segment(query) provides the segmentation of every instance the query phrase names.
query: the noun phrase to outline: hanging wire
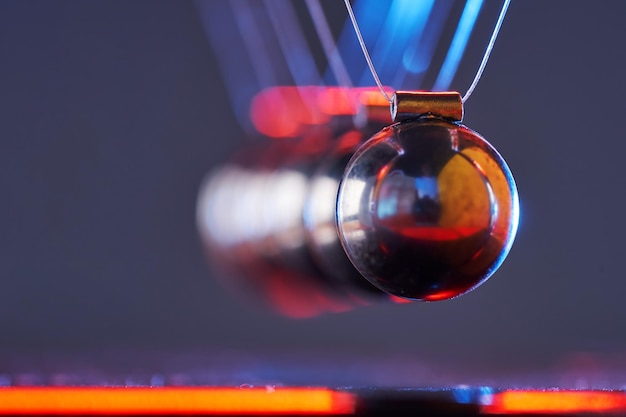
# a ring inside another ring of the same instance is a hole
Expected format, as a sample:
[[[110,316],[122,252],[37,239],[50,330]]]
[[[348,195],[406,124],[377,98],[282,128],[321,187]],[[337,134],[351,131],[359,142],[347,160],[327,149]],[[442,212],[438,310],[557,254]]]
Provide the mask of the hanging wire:
[[[464,55],[468,43],[476,23],[485,0],[467,0],[444,60],[441,66],[439,73],[434,82],[432,89],[436,91],[445,91],[449,89],[456,74],[460,63]]]
[[[498,35],[503,22],[511,0],[504,0],[502,8],[488,44],[477,72],[472,83],[462,99],[463,104],[467,101],[476,87],[483,73]],[[350,0],[344,0],[345,5],[350,18],[363,53],[376,84],[387,101],[391,104],[392,100],[386,92],[380,80],[370,56],[364,41],[359,27],[351,5]]]
[[[462,98],[462,102],[465,103],[469,98],[473,92],[477,85],[483,73],[490,55],[503,22],[511,0],[505,0],[502,7],[501,11],[495,26],[491,37],[482,59],[481,63],[472,83],[465,94]]]
[[[386,92],[379,78],[372,61],[364,41],[355,16],[351,5],[349,0],[344,0],[345,5],[349,15],[363,53],[371,72],[378,87],[381,92],[387,101],[391,104],[392,100]]]

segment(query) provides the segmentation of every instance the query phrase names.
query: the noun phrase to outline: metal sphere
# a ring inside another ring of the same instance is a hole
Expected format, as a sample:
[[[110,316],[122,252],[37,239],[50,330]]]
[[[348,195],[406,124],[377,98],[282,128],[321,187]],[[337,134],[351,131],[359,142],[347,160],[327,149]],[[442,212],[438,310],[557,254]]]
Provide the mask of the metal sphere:
[[[355,153],[348,164],[339,189],[337,204],[337,226],[342,245],[348,257],[357,270],[376,287],[395,296],[426,301],[453,298],[474,289],[492,275],[504,260],[512,244],[517,229],[519,206],[516,187],[508,166],[494,148],[478,134],[464,126],[433,117],[424,117],[417,120],[394,124],[377,133]]]

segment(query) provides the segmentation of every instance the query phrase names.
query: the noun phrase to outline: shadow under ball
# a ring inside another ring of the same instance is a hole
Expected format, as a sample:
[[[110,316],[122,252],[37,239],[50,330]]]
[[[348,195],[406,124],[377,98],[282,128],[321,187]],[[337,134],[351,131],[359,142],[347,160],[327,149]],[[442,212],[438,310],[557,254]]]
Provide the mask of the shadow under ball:
[[[486,140],[465,126],[426,114],[419,118],[394,124],[377,133],[356,152],[349,162],[339,189],[337,204],[337,226],[342,245],[350,261],[359,272],[376,287],[395,296],[426,301],[449,299],[463,294],[477,287],[492,275],[506,257],[516,234],[519,212],[518,196],[512,175],[504,160]]]

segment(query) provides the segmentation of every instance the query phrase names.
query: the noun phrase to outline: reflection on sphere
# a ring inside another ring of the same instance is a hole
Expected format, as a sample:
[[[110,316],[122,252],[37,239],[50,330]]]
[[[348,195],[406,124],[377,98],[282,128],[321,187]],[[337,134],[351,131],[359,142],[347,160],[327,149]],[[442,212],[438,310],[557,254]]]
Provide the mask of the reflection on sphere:
[[[516,188],[509,170],[504,161],[484,139],[464,126],[429,117],[415,121],[399,123],[384,129],[367,142],[353,157],[349,163],[338,196],[338,229],[346,254],[358,271],[377,287],[396,296],[424,300],[449,299],[471,290],[486,280],[502,262],[509,250],[517,228],[518,202]]]

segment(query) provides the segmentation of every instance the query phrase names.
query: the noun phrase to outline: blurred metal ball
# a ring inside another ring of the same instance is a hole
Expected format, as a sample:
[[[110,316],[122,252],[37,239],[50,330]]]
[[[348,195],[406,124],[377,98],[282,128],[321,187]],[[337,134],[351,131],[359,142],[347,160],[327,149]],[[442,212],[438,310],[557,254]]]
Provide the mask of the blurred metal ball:
[[[506,257],[516,234],[519,211],[517,190],[511,173],[503,159],[489,143],[476,133],[464,126],[433,117],[424,117],[418,120],[398,123],[384,129],[367,141],[353,156],[348,164],[339,189],[337,205],[337,224],[342,245],[348,257],[357,270],[376,287],[395,296],[426,301],[452,298],[472,290],[490,277]]]

